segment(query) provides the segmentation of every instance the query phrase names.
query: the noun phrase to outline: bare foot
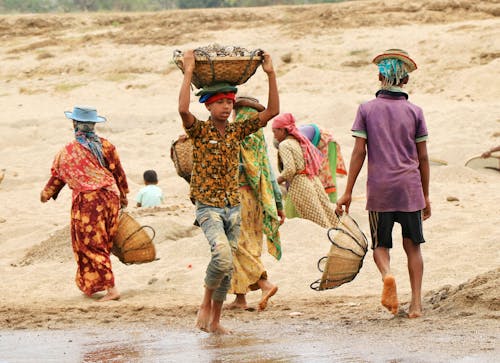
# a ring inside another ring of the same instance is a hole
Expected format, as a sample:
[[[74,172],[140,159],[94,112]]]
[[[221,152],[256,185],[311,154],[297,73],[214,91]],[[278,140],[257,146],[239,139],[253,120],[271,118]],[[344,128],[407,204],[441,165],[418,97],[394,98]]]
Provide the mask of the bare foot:
[[[246,298],[245,294],[236,294],[235,296],[235,300],[231,303],[227,305],[227,308],[232,310],[233,309],[240,309],[247,310],[248,308],[247,301],[246,303]]]
[[[206,332],[209,332],[209,321],[211,313],[211,307],[209,306],[200,306],[200,308],[197,315],[196,326],[199,329]]]
[[[422,310],[420,306],[417,306],[413,307],[413,305],[410,305],[409,311],[408,314],[408,318],[412,319],[413,318],[418,318],[422,316]]]
[[[248,310],[248,305],[245,303],[240,303],[236,301],[233,301],[233,302],[227,305],[227,308],[231,310],[241,309],[246,310]]]
[[[107,290],[107,294],[98,300],[96,301],[98,302],[102,302],[114,300],[119,300],[120,296],[120,294],[116,288],[114,287]]]
[[[396,315],[398,312],[398,304],[399,306],[397,294],[396,283],[394,276],[390,275],[386,275],[382,282],[384,283],[381,301],[382,305],[388,309],[392,314]]]
[[[265,309],[267,306],[268,301],[271,297],[275,295],[278,290],[278,286],[274,285],[270,288],[270,289],[262,291],[262,298],[258,305],[260,311],[265,310]]]
[[[232,334],[232,333],[230,330],[226,329],[219,324],[211,323],[210,325],[209,332],[213,334],[219,335]]]

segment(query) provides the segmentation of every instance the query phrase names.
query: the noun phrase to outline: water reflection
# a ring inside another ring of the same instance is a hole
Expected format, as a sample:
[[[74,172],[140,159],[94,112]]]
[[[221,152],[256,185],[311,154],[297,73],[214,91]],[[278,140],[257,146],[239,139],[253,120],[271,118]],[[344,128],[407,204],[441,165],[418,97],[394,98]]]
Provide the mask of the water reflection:
[[[484,342],[480,335],[466,335],[471,350],[462,352],[462,356],[450,356],[449,344],[459,341],[464,342],[463,332],[452,334],[449,340],[442,340],[440,331],[432,331],[416,336],[404,327],[400,329],[384,330],[387,338],[382,341],[368,329],[326,325],[319,322],[298,321],[279,324],[260,321],[239,325],[234,335],[216,336],[192,329],[182,330],[172,330],[160,329],[149,326],[126,325],[120,328],[106,329],[96,332],[85,330],[59,331],[0,331],[0,363],[29,363],[33,362],[82,363],[106,362],[117,363],[189,362],[210,363],[240,362],[245,363],[319,363],[402,362],[406,363],[423,362],[436,363],[445,362],[497,362],[498,350],[493,347],[491,341]],[[400,338],[403,342],[418,341],[419,345],[394,344]],[[426,348],[435,343],[432,352]],[[484,332],[493,336],[493,332]]]
[[[235,334],[224,336],[207,335],[199,340],[199,350],[205,352],[207,357],[207,361],[211,363],[232,362],[273,363],[284,362],[290,362],[290,354],[270,347],[278,342],[272,339],[266,339],[247,333],[244,334]]]
[[[94,343],[86,344],[82,347],[84,352],[81,362],[89,363],[94,362],[103,362],[126,363],[144,358],[143,342],[123,343],[125,342],[99,342],[96,344]]]

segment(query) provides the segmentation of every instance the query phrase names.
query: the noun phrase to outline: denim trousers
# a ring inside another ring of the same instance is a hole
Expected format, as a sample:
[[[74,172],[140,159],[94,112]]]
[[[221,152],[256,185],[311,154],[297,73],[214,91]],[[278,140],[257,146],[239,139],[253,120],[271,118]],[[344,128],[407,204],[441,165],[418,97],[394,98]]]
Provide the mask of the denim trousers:
[[[231,285],[231,281],[233,269],[233,253],[237,248],[237,241],[239,236],[241,219],[240,214],[240,205],[235,206],[217,207],[204,204],[196,200],[196,218],[206,237],[209,243],[211,251],[211,259],[206,269],[205,286],[209,289],[214,291],[212,297],[212,301],[224,301]]]

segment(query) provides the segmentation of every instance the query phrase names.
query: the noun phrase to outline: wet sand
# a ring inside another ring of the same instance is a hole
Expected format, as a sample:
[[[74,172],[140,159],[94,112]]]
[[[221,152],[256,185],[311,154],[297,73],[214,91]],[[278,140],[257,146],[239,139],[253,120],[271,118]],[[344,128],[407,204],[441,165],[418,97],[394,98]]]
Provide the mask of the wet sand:
[[[396,317],[392,319],[353,320],[349,322],[327,323],[318,320],[290,318],[274,322],[257,318],[251,321],[245,318],[231,322],[231,327],[237,327],[238,333],[226,336],[215,336],[189,329],[172,329],[148,325],[124,325],[102,330],[99,326],[95,329],[24,331],[0,331],[0,362],[124,362],[339,362],[471,362],[492,363],[498,361],[498,329],[492,326],[486,328],[476,320],[463,317],[463,322],[467,327],[459,323],[456,328],[440,326],[430,319],[418,322]],[[414,324],[421,324],[428,329],[416,334],[408,327]]]

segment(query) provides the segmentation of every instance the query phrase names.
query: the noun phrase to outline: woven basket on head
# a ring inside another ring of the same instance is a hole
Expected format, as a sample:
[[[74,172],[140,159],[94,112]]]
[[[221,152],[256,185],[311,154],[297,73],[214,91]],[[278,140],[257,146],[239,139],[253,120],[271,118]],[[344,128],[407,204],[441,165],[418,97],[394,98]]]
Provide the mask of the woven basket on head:
[[[118,230],[114,239],[113,244],[112,253],[119,258],[120,261],[126,264],[152,262],[156,257],[156,253],[153,241],[155,234],[155,232],[153,228],[149,226],[142,226],[131,216],[126,212],[122,212],[120,216]],[[151,238],[145,229],[150,229],[153,235]]]
[[[328,237],[331,243],[330,250],[327,255],[318,261],[318,269],[323,272],[322,277],[311,284],[310,287],[315,290],[319,291],[338,287],[345,283],[352,281],[358,274],[363,264],[363,260],[368,248],[368,242],[366,237],[357,224],[349,215],[345,214],[339,219],[338,225],[328,230]]]
[[[258,67],[262,62],[262,50],[258,49],[253,51],[250,56],[220,56],[212,57],[207,53],[201,49],[194,49],[195,61],[195,67],[192,78],[192,84],[197,88],[202,88],[217,83],[225,82],[234,86],[243,84],[255,73]],[[173,60],[180,70],[183,71],[183,56],[181,51],[177,50],[174,53]]]
[[[191,139],[190,139],[185,135],[181,135],[177,140],[173,141],[171,146],[170,153],[171,160],[172,160],[176,169],[177,174],[183,178],[189,183],[190,183],[192,169],[193,167],[193,144]]]

